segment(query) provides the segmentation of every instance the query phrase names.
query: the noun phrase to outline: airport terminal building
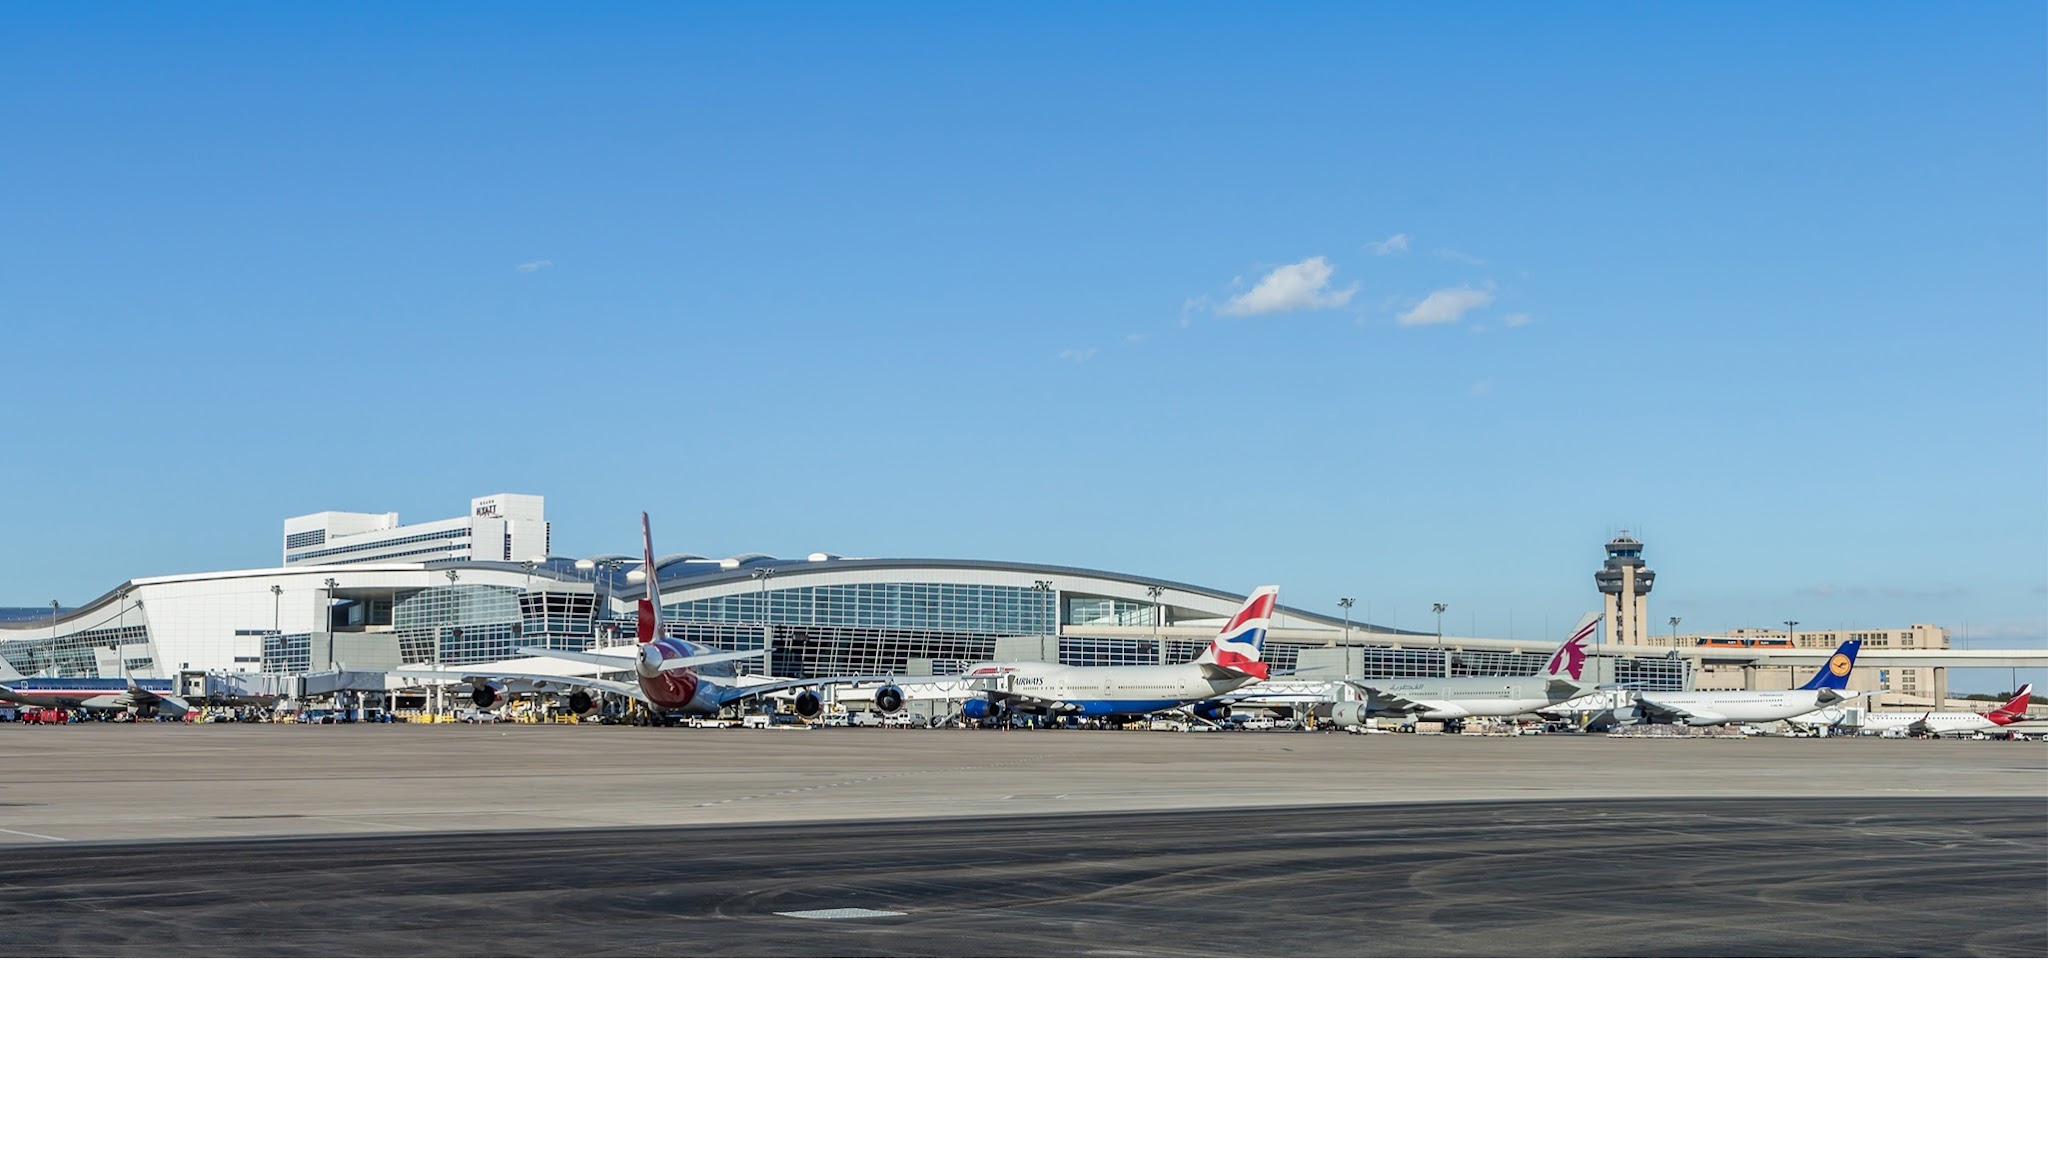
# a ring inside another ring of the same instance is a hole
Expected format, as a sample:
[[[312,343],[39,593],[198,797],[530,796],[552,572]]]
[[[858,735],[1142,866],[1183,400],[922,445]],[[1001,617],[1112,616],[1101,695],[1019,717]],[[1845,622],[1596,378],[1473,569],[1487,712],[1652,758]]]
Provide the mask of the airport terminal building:
[[[637,555],[547,555],[549,532],[542,497],[503,493],[472,500],[469,516],[408,527],[391,514],[324,512],[285,521],[279,567],[133,579],[81,607],[17,610],[0,617],[0,675],[169,677],[184,670],[242,677],[480,665],[512,658],[521,646],[575,650],[629,643],[643,584]],[[670,634],[731,650],[773,649],[774,656],[745,670],[789,677],[946,675],[989,660],[1044,659],[1079,665],[1143,664],[1194,659],[1245,594],[1163,578],[1054,565],[967,559],[882,559],[816,553],[799,558],[675,554],[657,557],[663,616]],[[1282,602],[1266,648],[1275,677],[1327,682],[1341,677],[1535,674],[1557,638],[1436,637],[1294,608]],[[1606,682],[1657,690],[1684,689],[1709,665],[1693,648],[1651,644],[1609,646]],[[1625,580],[1621,616],[1639,628],[1649,579]]]

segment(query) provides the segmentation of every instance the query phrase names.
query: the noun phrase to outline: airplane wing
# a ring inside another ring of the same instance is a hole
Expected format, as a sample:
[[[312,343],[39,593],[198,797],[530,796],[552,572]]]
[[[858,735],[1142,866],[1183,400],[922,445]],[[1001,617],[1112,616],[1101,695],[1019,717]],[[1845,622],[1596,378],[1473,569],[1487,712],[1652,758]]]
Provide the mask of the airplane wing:
[[[496,675],[442,671],[407,671],[388,673],[399,678],[425,682],[441,682],[471,685],[488,684],[500,686],[512,694],[529,694],[577,688],[620,695],[646,703],[650,702],[636,682],[567,675]]]
[[[515,650],[517,656],[555,658],[614,670],[631,671],[638,665],[635,657],[582,651],[569,651],[537,647],[520,647]]]
[[[1646,720],[1656,723],[1687,723],[1702,725],[1728,722],[1725,716],[1716,713],[1665,703],[1654,702],[1647,699],[1639,699],[1635,704]]]
[[[1348,685],[1364,693],[1372,706],[1372,710],[1394,712],[1413,712],[1430,710],[1432,702],[1419,700],[1360,681],[1346,680]]]
[[[637,670],[639,661],[633,657],[587,652],[569,652],[550,649],[522,647],[516,653],[523,656],[541,656],[572,661],[613,670]],[[668,671],[758,658],[771,654],[767,648],[747,651],[725,651],[695,656],[664,658],[658,669]]]

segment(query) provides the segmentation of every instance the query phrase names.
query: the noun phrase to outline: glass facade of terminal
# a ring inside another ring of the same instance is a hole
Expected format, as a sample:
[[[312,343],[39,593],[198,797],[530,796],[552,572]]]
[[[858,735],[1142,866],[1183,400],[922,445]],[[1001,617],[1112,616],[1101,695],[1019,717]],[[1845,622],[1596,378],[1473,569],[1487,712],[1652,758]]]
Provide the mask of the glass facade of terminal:
[[[512,658],[519,643],[521,619],[520,590],[514,587],[459,583],[400,593],[394,603],[393,628],[399,639],[401,660],[406,664],[459,665]]]
[[[739,670],[799,678],[957,673],[995,657],[999,639],[1057,636],[1057,659],[1076,666],[1137,665],[1193,661],[1206,646],[1206,637],[1150,635],[1159,606],[1148,598],[1058,591],[1050,581],[1009,576],[1011,583],[910,580],[817,584],[737,573],[732,579],[676,585],[664,598],[664,626],[670,635],[729,650],[776,649],[771,666],[748,660]],[[559,572],[538,590],[474,578],[360,594],[362,601],[339,599],[328,616],[344,631],[394,632],[399,663],[453,667],[515,658],[521,646],[573,651],[633,641],[633,602],[614,605],[602,583],[570,583]],[[0,656],[23,676],[161,675],[141,613],[131,610],[125,627],[101,626],[78,631],[21,628],[0,634]],[[1549,652],[1444,651],[1408,636],[1403,647],[1354,643],[1350,673],[1361,678],[1398,679],[1442,675],[1493,675],[1535,675]],[[323,631],[279,634],[266,627],[243,627],[229,669],[300,675],[328,664]],[[1652,691],[1687,688],[1687,659],[1659,657],[1614,660],[1614,683]],[[1266,644],[1266,659],[1275,677],[1295,675],[1301,652],[1327,647],[1271,640]],[[1115,636],[1059,635],[1063,627],[1125,627]],[[265,600],[264,624],[274,616],[274,604]],[[1310,667],[1328,667],[1320,655]]]
[[[120,649],[128,674],[154,674],[153,659],[135,653],[147,651],[148,636],[138,611],[128,612],[129,622],[122,626],[106,626],[68,633],[60,628],[53,639],[47,632],[40,636],[0,641],[0,658],[24,677],[95,677],[124,674],[121,667],[102,669],[101,652]]]
[[[272,633],[263,636],[260,669],[263,673],[282,674],[302,674],[311,670],[312,637],[310,633],[280,634]]]
[[[1050,588],[965,583],[885,582],[775,588],[769,579],[764,587],[724,595],[663,603],[663,617],[670,635],[723,648],[750,650],[764,646],[765,625],[773,628],[776,652],[771,673],[800,678],[828,676],[907,674],[912,661],[931,661],[932,674],[947,675],[992,658],[999,637],[1055,634],[1059,594]],[[757,659],[748,670],[762,670]]]

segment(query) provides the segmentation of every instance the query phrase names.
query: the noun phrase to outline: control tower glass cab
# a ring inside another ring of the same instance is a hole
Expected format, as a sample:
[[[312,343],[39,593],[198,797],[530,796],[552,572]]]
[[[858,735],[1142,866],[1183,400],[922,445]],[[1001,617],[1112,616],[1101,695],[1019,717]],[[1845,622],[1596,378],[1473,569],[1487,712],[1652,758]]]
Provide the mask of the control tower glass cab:
[[[1606,543],[1606,561],[1595,573],[1596,587],[1603,596],[1607,643],[1619,644],[1648,644],[1647,597],[1654,583],[1655,573],[1645,565],[1642,555],[1643,544],[1625,532]]]

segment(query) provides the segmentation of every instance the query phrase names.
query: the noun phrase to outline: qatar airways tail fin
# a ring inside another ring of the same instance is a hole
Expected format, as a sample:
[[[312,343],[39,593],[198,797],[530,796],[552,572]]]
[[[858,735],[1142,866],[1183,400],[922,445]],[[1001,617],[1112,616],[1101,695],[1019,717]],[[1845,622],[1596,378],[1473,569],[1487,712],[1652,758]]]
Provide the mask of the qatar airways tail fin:
[[[661,630],[659,592],[648,515],[642,511],[644,597],[638,605],[636,636],[638,644],[647,644],[659,637]]]
[[[2020,687],[2015,695],[2010,701],[1989,713],[1986,717],[1995,725],[2004,726],[2026,719],[2031,696],[2031,683]]]
[[[1573,631],[1551,655],[1544,665],[1543,676],[1551,680],[1575,684],[1583,683],[1588,654],[1587,648],[1600,624],[1601,612],[1589,611],[1580,620]]]
[[[1258,587],[1224,626],[1196,663],[1216,667],[1230,675],[1261,680],[1269,678],[1269,667],[1263,660],[1263,644],[1277,601],[1277,585]]]

